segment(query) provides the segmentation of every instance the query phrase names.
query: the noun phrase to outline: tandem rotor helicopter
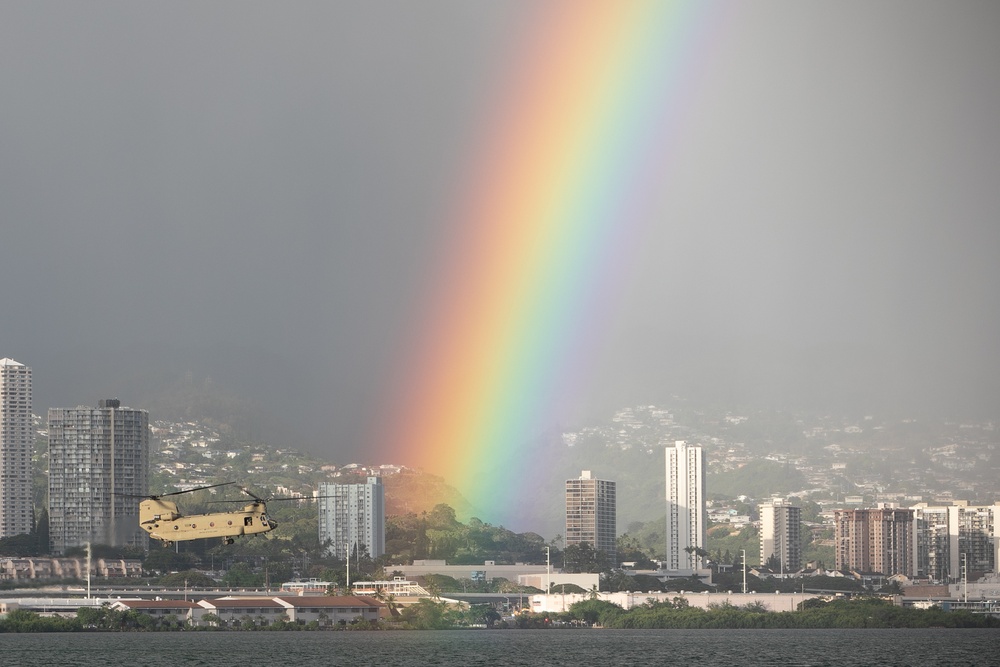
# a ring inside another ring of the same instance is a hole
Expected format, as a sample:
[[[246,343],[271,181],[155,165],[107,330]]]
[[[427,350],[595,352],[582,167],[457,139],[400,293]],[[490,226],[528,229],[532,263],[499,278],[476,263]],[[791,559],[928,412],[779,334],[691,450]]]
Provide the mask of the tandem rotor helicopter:
[[[182,541],[218,537],[227,545],[234,543],[234,537],[263,534],[275,529],[279,525],[266,515],[266,503],[272,501],[295,500],[309,500],[313,498],[261,498],[244,487],[239,487],[242,492],[251,498],[249,502],[236,500],[211,502],[245,502],[244,508],[235,511],[190,515],[181,514],[175,502],[162,499],[168,496],[174,496],[232,484],[228,482],[181,491],[140,497],[145,498],[139,505],[139,526],[153,538],[159,540],[166,546]]]

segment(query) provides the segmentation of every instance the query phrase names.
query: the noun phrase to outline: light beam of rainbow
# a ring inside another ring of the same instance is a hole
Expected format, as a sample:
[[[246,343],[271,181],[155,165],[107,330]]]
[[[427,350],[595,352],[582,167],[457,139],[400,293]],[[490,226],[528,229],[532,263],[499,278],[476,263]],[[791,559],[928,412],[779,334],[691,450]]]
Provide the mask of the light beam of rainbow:
[[[544,463],[531,450],[553,406],[574,393],[574,383],[581,382],[591,339],[602,331],[601,311],[617,282],[623,245],[632,242],[666,172],[670,157],[663,155],[676,124],[678,94],[684,89],[685,58],[704,18],[703,3],[660,0],[572,0],[538,5],[532,33],[505,86],[496,113],[481,128],[486,143],[478,149],[470,184],[463,184],[450,247],[444,248],[441,273],[437,275],[408,363],[384,412],[387,422],[378,446],[394,459],[442,476],[464,494],[485,521],[510,522],[523,512],[534,474]],[[555,488],[551,497],[561,499],[561,488]]]

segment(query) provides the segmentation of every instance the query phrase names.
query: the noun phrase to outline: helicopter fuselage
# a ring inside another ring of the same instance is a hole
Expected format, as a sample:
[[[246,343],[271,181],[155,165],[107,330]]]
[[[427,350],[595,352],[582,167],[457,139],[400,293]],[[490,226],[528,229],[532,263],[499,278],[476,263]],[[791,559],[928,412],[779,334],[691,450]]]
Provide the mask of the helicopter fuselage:
[[[227,543],[232,543],[233,537],[266,533],[274,529],[277,525],[267,517],[265,502],[257,501],[246,504],[242,510],[227,512],[193,515],[184,515],[179,512],[175,503],[157,498],[149,498],[140,503],[139,525],[153,538],[168,544],[173,542],[207,538],[222,538]]]

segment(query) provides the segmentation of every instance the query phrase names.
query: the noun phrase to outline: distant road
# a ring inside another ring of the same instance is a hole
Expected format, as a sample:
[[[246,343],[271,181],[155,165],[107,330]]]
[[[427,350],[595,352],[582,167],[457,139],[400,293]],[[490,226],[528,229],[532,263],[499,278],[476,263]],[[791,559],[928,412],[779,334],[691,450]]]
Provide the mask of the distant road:
[[[150,586],[139,586],[135,587],[91,587],[90,598],[102,598],[181,599],[196,600],[234,595],[249,595],[270,596],[285,595],[294,596],[294,593],[284,592],[274,588],[195,588],[181,589]],[[86,587],[66,587],[23,588],[8,590],[0,590],[0,598],[86,598],[87,594]],[[462,601],[471,604],[491,604],[504,603],[509,606],[520,607],[527,603],[528,594],[476,593],[462,593],[441,593],[443,598]]]
[[[205,589],[199,588],[179,589],[150,586],[140,586],[136,587],[91,587],[90,598],[136,598],[151,599],[159,597],[165,599],[199,599],[209,597],[218,597],[239,594],[274,595],[285,594],[276,589],[252,588],[219,588]],[[7,590],[0,590],[0,598],[33,598],[56,597],[84,598],[88,595],[86,587],[64,587],[22,588]]]

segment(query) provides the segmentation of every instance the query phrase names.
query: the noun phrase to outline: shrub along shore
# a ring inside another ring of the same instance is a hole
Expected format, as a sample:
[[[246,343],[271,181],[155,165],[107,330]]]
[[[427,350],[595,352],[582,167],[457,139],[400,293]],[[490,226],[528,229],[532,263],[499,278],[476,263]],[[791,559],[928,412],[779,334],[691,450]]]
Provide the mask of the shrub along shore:
[[[666,602],[653,602],[628,610],[609,602],[596,599],[578,602],[563,614],[518,614],[506,619],[487,604],[460,609],[429,599],[403,609],[393,621],[359,622],[323,628],[315,623],[304,625],[280,621],[267,625],[241,624],[230,628],[193,626],[179,619],[155,619],[145,614],[126,611],[85,609],[74,618],[44,617],[28,610],[14,610],[0,620],[0,633],[20,632],[153,631],[240,631],[377,630],[494,628],[544,629],[555,628],[658,629],[807,629],[831,628],[848,629],[877,628],[1000,628],[1000,618],[963,611],[945,611],[939,608],[920,609],[895,606],[890,601],[876,598],[824,601],[813,599],[794,612],[771,612],[758,605],[739,607],[724,604],[706,609],[689,606],[682,597]]]
[[[877,598],[839,599],[831,601],[809,600],[796,611],[786,612],[771,612],[759,605],[736,606],[725,604],[704,609],[689,606],[683,598],[676,598],[671,602],[654,602],[627,610],[606,601],[588,600],[574,604],[569,613],[573,620],[580,620],[587,624],[616,629],[687,629],[702,628],[711,629],[848,628],[922,628],[935,627],[958,628],[981,628],[1000,627],[1000,618],[963,611],[945,611],[937,607],[926,609],[896,606],[891,601]]]

